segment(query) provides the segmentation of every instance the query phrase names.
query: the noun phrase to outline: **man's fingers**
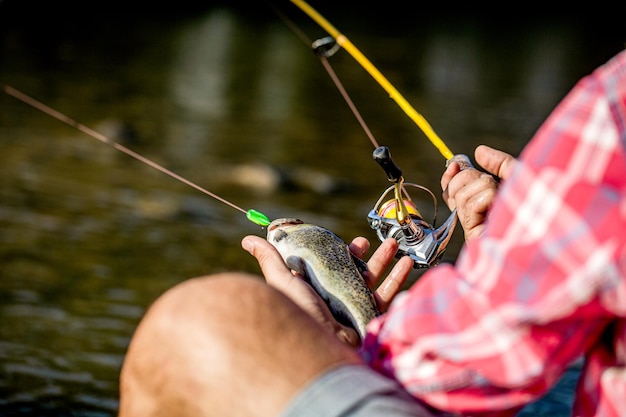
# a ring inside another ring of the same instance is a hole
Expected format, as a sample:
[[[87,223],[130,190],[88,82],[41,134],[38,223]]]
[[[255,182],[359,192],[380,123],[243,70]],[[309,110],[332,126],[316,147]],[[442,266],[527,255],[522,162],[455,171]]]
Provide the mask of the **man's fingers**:
[[[398,242],[392,238],[388,238],[379,246],[367,263],[368,269],[363,275],[369,288],[375,288],[382,275],[394,259],[398,248]]]
[[[447,187],[444,191],[443,196],[450,210],[457,208],[458,210],[460,203],[458,193],[463,190],[466,186],[470,185],[482,176],[489,175],[482,172],[472,168],[473,169],[466,169],[459,172],[448,182]],[[443,185],[443,178],[442,183]]]
[[[443,196],[445,201],[448,202],[448,187],[451,180],[456,175],[460,172],[460,168],[457,162],[451,161],[442,175],[441,180],[441,187],[443,191]],[[450,207],[451,211],[454,207]],[[454,204],[453,200],[451,203]]]
[[[458,210],[458,216],[463,229],[467,232],[475,227],[484,223],[488,211],[495,195],[495,190],[491,189],[486,189],[481,191],[480,191],[470,197],[463,206],[463,210]]]
[[[481,212],[486,211],[493,198],[490,200],[485,197],[493,197],[497,191],[497,181],[490,175],[485,173],[481,173],[471,181],[469,181],[456,191],[455,197],[459,211],[480,210]],[[468,205],[473,198],[474,200],[472,206]],[[482,203],[484,207],[480,207]]]
[[[352,253],[359,258],[362,259],[371,246],[369,240],[363,237],[357,237],[349,244],[349,248]]]
[[[406,281],[413,266],[413,261],[409,256],[404,256],[397,262],[380,286],[373,292],[379,309],[383,312],[387,310],[389,305],[393,299],[399,292]]]

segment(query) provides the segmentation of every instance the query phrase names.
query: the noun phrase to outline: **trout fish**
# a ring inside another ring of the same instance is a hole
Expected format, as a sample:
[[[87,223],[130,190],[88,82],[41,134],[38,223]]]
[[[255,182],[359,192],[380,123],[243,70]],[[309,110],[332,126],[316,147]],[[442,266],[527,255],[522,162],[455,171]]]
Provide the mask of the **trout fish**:
[[[336,319],[343,324],[353,327],[363,341],[366,326],[370,320],[380,314],[371,291],[366,284],[362,274],[367,268],[366,263],[352,254],[347,244],[335,234],[325,228],[310,224],[294,218],[283,218],[272,221],[268,227],[267,240],[278,250],[288,267],[300,274],[322,298]]]

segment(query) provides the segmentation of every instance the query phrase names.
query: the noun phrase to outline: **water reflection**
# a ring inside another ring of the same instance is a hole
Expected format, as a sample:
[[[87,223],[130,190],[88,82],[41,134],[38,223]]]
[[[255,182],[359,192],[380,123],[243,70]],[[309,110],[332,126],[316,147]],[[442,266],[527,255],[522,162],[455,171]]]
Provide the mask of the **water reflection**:
[[[235,7],[207,7],[197,14],[102,16],[87,27],[53,19],[63,30],[41,23],[50,36],[34,37],[19,24],[27,14],[9,2],[0,3],[0,79],[21,89],[86,124],[99,129],[245,208],[255,207],[271,216],[295,215],[330,228],[347,239],[360,234],[374,239],[364,217],[387,184],[384,174],[371,159],[372,147],[314,56],[268,9],[254,18]],[[125,348],[142,313],[158,294],[186,277],[237,268],[257,272],[257,264],[238,247],[242,235],[262,232],[241,215],[2,94],[0,98],[0,139],[2,143],[0,201],[0,414],[113,416],[117,407],[117,379]],[[516,153],[572,82],[617,51],[602,39],[585,37],[576,21],[507,29],[479,19],[460,25],[442,15],[433,25],[372,26],[372,14],[362,13],[336,22],[426,117],[454,151],[469,152],[482,142]],[[436,191],[443,161],[417,129],[350,58],[341,53],[331,61],[379,141],[389,146],[408,181],[421,183]],[[446,259],[453,262],[461,242],[458,233]],[[313,25],[300,18],[307,33],[323,35]],[[427,206],[431,203],[427,195],[415,197]],[[107,30],[112,21],[117,30]]]
[[[250,25],[237,19],[236,15],[227,10],[219,10],[186,26],[178,36],[179,43],[169,70],[168,86],[171,102],[177,106],[171,115],[165,153],[177,157],[179,163],[189,166],[198,166],[210,164],[223,164],[223,160],[240,160],[272,161],[272,156],[286,139],[284,125],[293,117],[300,97],[298,83],[302,82],[303,68],[311,65],[300,58],[303,47],[283,26]],[[221,170],[232,168],[218,165]],[[233,142],[232,137],[243,138]]]
[[[171,100],[178,108],[177,116],[179,120],[173,120],[170,125],[169,146],[165,151],[182,159],[185,163],[196,165],[196,160],[209,144],[206,138],[211,136],[207,120],[220,120],[227,111],[227,92],[229,71],[224,71],[228,66],[228,52],[233,50],[233,15],[225,11],[220,11],[209,15],[207,19],[188,26],[179,36],[177,52],[172,64],[171,79],[169,86]]]

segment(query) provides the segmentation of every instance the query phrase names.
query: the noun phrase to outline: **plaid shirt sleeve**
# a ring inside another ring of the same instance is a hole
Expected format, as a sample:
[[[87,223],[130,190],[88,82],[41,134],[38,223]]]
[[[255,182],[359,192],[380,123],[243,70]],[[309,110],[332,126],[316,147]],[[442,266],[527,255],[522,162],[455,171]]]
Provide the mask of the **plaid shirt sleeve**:
[[[580,415],[626,416],[626,334],[624,321],[626,311],[626,51],[579,82],[554,111],[523,152],[512,176],[504,182],[490,212],[485,233],[464,247],[455,266],[443,264],[425,273],[412,288],[398,296],[387,313],[370,323],[361,354],[373,368],[398,380],[409,392],[437,409],[468,415],[513,415],[523,405],[546,392],[573,360],[585,354],[591,357],[602,348],[607,360],[594,367],[587,366],[578,395]],[[602,386],[610,367],[613,371],[610,384],[613,400]]]

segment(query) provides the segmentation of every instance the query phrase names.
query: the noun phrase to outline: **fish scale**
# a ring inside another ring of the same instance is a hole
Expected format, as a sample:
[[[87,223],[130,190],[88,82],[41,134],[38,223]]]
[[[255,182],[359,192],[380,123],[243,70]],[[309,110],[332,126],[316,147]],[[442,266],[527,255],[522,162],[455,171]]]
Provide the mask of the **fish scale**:
[[[362,271],[366,270],[366,264],[351,253],[348,246],[340,237],[323,227],[305,223],[298,219],[290,218],[275,219],[268,227],[267,240],[278,250],[288,267],[302,275],[322,298],[328,306],[333,315],[337,320],[354,328],[362,340],[368,322],[380,314],[373,296],[362,275]]]

